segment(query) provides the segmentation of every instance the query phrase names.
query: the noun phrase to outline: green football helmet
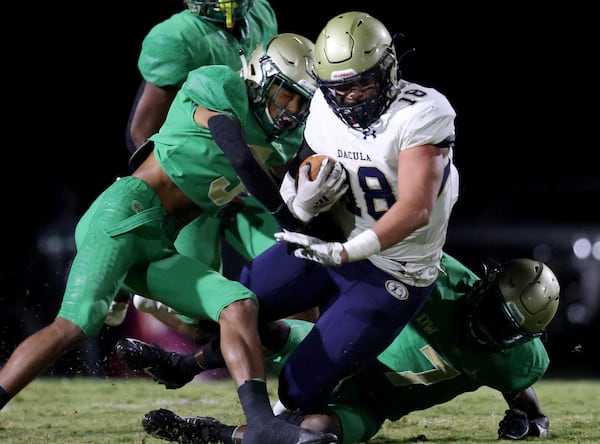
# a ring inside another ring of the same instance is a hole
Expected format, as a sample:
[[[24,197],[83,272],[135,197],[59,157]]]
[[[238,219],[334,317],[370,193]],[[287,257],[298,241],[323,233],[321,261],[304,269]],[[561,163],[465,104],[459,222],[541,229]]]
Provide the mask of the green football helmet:
[[[191,12],[208,20],[219,23],[224,23],[227,29],[232,29],[235,23],[245,18],[248,13],[253,6],[254,0],[183,0]]]
[[[253,51],[247,64],[244,68],[242,74],[248,86],[250,102],[255,114],[263,129],[272,138],[280,136],[284,131],[292,130],[305,123],[308,113],[309,104],[316,90],[316,80],[313,75],[312,70],[314,43],[308,39],[300,35],[292,33],[282,33],[273,37],[264,45],[260,45]],[[277,95],[284,89],[296,93],[304,99],[299,112],[293,114],[277,103]],[[272,118],[268,111],[269,102],[279,108],[279,114]],[[278,87],[273,89],[273,84]]]
[[[329,21],[319,35],[315,44],[314,71],[326,100],[337,116],[349,126],[364,133],[387,109],[399,91],[399,80],[398,62],[395,52],[392,37],[384,25],[378,20],[366,13],[354,11],[337,15]],[[371,80],[375,81],[377,89],[376,95],[351,105],[343,105],[336,94],[336,88],[343,88],[352,83],[363,84]]]
[[[529,259],[514,259],[502,265],[497,264],[486,268],[485,278],[479,284],[466,298],[467,327],[469,338],[481,346],[499,349],[508,348],[541,336],[558,311],[560,286],[556,277],[552,270],[542,262]]]

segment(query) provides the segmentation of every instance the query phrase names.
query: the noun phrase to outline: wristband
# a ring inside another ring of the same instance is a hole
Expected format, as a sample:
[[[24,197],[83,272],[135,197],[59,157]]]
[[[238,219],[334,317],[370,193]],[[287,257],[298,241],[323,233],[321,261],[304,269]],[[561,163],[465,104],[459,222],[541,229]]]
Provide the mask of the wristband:
[[[369,229],[362,232],[352,239],[344,243],[343,246],[347,254],[349,262],[365,259],[381,251],[381,245],[377,236],[373,230]]]

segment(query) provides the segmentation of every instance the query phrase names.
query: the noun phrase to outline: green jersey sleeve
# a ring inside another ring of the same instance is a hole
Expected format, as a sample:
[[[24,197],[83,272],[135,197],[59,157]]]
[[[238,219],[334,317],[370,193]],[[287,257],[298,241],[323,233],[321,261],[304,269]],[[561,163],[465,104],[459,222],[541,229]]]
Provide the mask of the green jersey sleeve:
[[[255,47],[277,33],[277,24],[274,13],[267,0],[257,0],[246,20],[245,27],[241,29],[239,39],[224,31],[215,24],[192,13],[186,9],[155,25],[144,38],[138,60],[138,68],[144,80],[161,87],[168,86],[180,87],[184,82],[189,72],[199,67],[216,64],[228,66],[238,72],[242,67],[241,53],[249,57]]]
[[[213,111],[216,111],[236,117],[244,127],[243,122],[249,118],[249,108],[247,88],[244,81],[231,68],[221,65],[213,65],[211,66],[206,66],[191,72],[182,88],[183,92],[195,103]]]

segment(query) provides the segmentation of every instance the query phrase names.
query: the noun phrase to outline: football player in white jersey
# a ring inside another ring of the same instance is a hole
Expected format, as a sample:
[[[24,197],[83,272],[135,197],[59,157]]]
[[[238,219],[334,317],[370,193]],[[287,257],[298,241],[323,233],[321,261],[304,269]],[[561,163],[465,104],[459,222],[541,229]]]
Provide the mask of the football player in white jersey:
[[[261,322],[276,319],[319,305],[323,311],[313,330],[288,358],[280,373],[279,396],[285,407],[311,413],[325,410],[330,394],[340,381],[371,364],[409,322],[429,297],[438,274],[451,210],[458,197],[458,174],[452,162],[455,111],[446,98],[436,90],[400,79],[393,38],[381,22],[367,13],[353,11],[335,16],[326,25],[316,41],[314,67],[319,89],[312,99],[305,129],[305,143],[299,155],[298,166],[309,153],[325,154],[343,165],[347,173],[348,192],[336,201],[313,197],[314,188],[308,178],[309,165],[289,169],[281,189],[282,196],[292,212],[306,224],[322,212],[332,215],[342,230],[342,236],[334,239],[322,239],[298,232],[286,231],[275,235],[279,242],[257,258],[241,273],[240,281],[255,292],[259,300]],[[327,161],[319,174],[325,174],[334,161]],[[297,188],[292,173],[298,171]]]
[[[431,293],[438,274],[451,210],[458,197],[458,174],[452,162],[455,112],[444,96],[435,90],[401,80],[391,35],[380,21],[363,12],[349,12],[332,18],[318,37],[315,47],[315,71],[320,89],[313,97],[305,130],[305,145],[284,180],[281,192],[289,209],[308,226],[319,215],[332,216],[344,232],[336,238],[319,239],[303,233],[287,231],[276,235],[280,242],[257,257],[242,272],[239,281],[255,293],[260,303],[260,326],[317,305],[324,309],[313,329],[289,356],[281,370],[278,390],[280,399],[289,410],[301,409],[305,414],[325,412],[332,392],[340,381],[371,364],[402,330],[424,304]],[[297,168],[308,155],[315,152],[335,159],[336,168],[324,161],[316,180],[309,181],[309,165]],[[342,199],[337,192],[325,193],[326,188],[342,189],[336,175],[330,180],[329,172],[339,170],[340,163],[345,168],[349,188]],[[267,335],[261,335],[264,347],[269,347]],[[296,171],[298,176],[297,184],[291,173]],[[294,254],[289,254],[289,245],[293,246]]]

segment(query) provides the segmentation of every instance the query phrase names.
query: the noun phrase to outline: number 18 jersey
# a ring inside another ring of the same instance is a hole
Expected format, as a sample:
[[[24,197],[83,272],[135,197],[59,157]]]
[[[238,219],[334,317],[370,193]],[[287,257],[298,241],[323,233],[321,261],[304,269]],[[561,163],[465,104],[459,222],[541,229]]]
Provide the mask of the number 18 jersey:
[[[368,134],[350,128],[330,109],[321,91],[317,91],[311,102],[310,111],[305,130],[305,138],[313,151],[330,156],[341,162],[347,171],[353,200],[349,209],[344,205],[337,205],[335,210],[337,219],[345,234],[349,239],[370,228],[393,205],[402,190],[398,190],[398,155],[403,150],[427,144],[437,144],[454,135],[455,111],[445,97],[434,89],[411,83],[403,82],[399,93],[386,112],[372,125]],[[458,173],[452,162],[452,149],[447,158],[444,183],[434,207],[429,224],[420,228],[399,243],[369,258],[373,264],[404,282],[416,286],[426,286],[432,283],[437,276],[451,210],[458,197]]]

